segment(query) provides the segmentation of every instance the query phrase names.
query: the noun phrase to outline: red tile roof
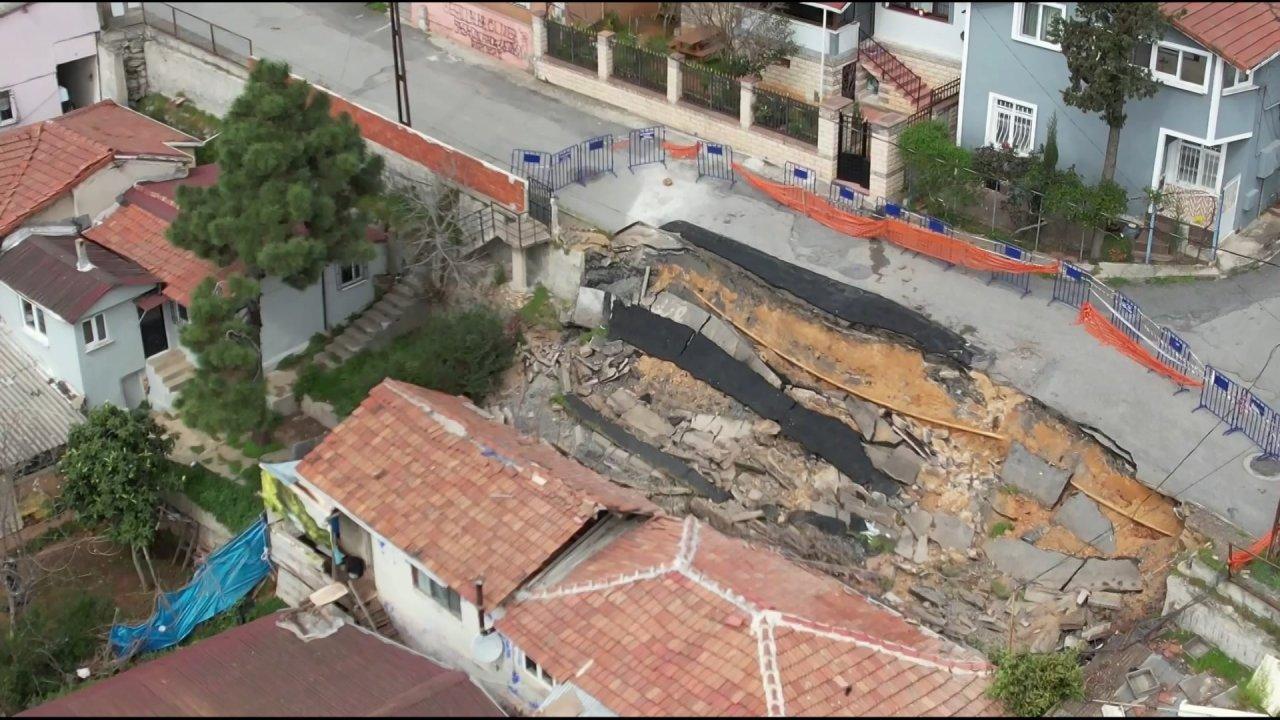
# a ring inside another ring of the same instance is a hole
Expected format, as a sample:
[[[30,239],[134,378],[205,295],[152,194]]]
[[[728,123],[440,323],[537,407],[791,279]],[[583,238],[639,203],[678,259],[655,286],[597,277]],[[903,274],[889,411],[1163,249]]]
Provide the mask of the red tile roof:
[[[833,579],[803,570],[774,552],[726,536],[688,517],[684,522],[660,516],[626,532],[571,571],[561,582],[522,591],[496,627],[558,680],[574,683],[621,715],[704,715],[785,713],[795,715],[995,715],[1000,708],[983,694],[990,683],[990,668],[982,656],[911,624],[898,614],[851,591]]]
[[[372,390],[364,402],[297,466],[299,474],[392,544],[413,557],[470,602],[475,603],[474,580],[484,577],[484,607],[493,608],[535,573],[604,508],[623,513],[655,514],[660,510],[638,493],[615,485],[542,442],[521,436],[516,430],[487,418],[465,399],[387,379]]]
[[[8,234],[28,218],[43,209],[112,160],[114,156],[143,154],[183,159],[191,156],[169,146],[168,142],[193,142],[195,138],[107,100],[53,119],[0,133],[0,236]]]
[[[504,712],[461,672],[444,668],[404,647],[349,624],[325,637],[304,641],[276,624],[281,615],[275,613],[160,657],[19,714],[23,716],[259,716],[389,716],[502,717]]]
[[[1163,2],[1161,8],[1172,20],[1173,25],[1192,39],[1221,56],[1234,66],[1246,70],[1251,70],[1280,52],[1280,3],[1270,2]]]
[[[76,238],[71,236],[56,237],[32,235],[0,255],[0,281],[70,323],[74,323],[86,314],[102,297],[115,288],[125,286],[150,286],[158,283],[158,279],[131,261],[92,243],[85,243],[85,250],[92,267],[84,272],[77,269]]]

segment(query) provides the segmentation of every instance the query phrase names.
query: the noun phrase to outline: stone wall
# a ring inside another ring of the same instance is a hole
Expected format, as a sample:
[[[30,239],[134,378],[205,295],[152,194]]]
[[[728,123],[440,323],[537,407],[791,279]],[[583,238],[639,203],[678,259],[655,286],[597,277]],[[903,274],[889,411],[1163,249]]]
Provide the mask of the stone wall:
[[[854,63],[856,59],[856,53],[849,53],[845,58],[827,57],[824,65],[821,57],[817,55],[801,54],[788,58],[788,65],[776,64],[770,65],[762,70],[760,86],[784,94],[809,102],[816,102],[831,96],[841,94],[841,79],[844,66]]]
[[[220,117],[225,115],[241,92],[248,76],[248,69],[160,32],[149,30],[144,44],[145,70],[149,91],[173,97],[183,94],[200,109]]]

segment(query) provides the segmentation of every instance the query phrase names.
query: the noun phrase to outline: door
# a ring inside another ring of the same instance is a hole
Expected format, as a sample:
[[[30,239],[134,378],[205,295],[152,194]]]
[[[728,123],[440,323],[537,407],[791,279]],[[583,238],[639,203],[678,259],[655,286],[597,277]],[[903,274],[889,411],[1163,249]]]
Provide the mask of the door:
[[[1218,242],[1234,233],[1235,229],[1240,181],[1240,176],[1236,176],[1224,187],[1221,200],[1222,204],[1218,233]]]
[[[141,312],[139,322],[144,352],[144,356],[148,358],[165,351],[169,346],[162,310],[163,304]]]
[[[858,114],[842,112],[839,117],[837,168],[837,176],[839,180],[851,182],[865,188],[869,187],[870,168],[869,157],[869,146],[870,134],[868,125]]]

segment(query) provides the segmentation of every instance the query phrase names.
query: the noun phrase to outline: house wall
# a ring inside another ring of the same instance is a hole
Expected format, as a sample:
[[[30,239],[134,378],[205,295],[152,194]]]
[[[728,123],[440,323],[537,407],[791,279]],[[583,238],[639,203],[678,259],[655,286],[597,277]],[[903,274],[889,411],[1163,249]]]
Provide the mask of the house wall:
[[[45,312],[47,339],[42,339],[25,330],[19,296],[13,289],[0,283],[0,318],[10,331],[11,338],[36,360],[48,375],[64,381],[78,394],[85,395],[85,385],[82,377],[77,349],[76,328],[49,311]]]
[[[304,348],[311,336],[324,330],[321,289],[318,282],[301,291],[287,285],[277,278],[266,278],[262,284],[262,353],[264,365],[271,368],[284,357]]]
[[[411,3],[411,22],[421,28],[424,21],[431,34],[442,36],[516,67],[527,68],[531,51],[531,30],[527,11],[513,7],[516,13],[507,14],[489,6],[497,3]],[[519,13],[525,14],[523,19],[511,16]]]
[[[387,245],[383,243],[373,245],[377,255],[368,263],[365,281],[345,289],[339,289],[339,267],[335,265],[327,268],[322,278],[326,285],[325,291],[328,313],[328,326],[333,327],[365,309],[374,301],[374,276],[387,273]]]
[[[0,44],[3,59],[0,63],[0,89],[13,91],[18,113],[18,125],[24,125],[62,115],[56,73],[57,64],[92,56],[96,53],[96,34],[99,28],[99,19],[95,3],[82,2],[76,3],[32,2],[0,17]]]
[[[895,45],[959,62],[963,49],[962,32],[965,26],[965,14],[969,12],[972,3],[953,3],[952,17],[946,22],[885,7],[883,3],[875,3],[874,38],[878,41],[886,41]],[[1011,3],[983,3],[979,5],[998,5],[1008,7]]]
[[[964,147],[973,148],[985,144],[991,92],[1036,106],[1034,146],[1043,145],[1051,115],[1058,114],[1059,168],[1074,167],[1089,182],[1100,177],[1108,130],[1100,117],[1065,106],[1060,95],[1069,75],[1061,52],[1012,39],[1014,3],[980,3],[972,5],[969,48],[964,70],[963,112],[960,140]],[[1220,81],[1221,61],[1214,59],[1209,93],[1200,94],[1162,84],[1154,97],[1126,104],[1127,121],[1121,137],[1115,180],[1133,197],[1142,196],[1142,189],[1150,186],[1160,147],[1161,128],[1196,138],[1207,137],[1212,99]],[[1165,37],[1171,41],[1196,48],[1197,44],[1173,29]],[[1130,213],[1141,214],[1146,200],[1131,200]]]
[[[73,189],[74,212],[75,216],[88,215],[91,221],[96,221],[98,216],[114,206],[120,196],[137,182],[174,179],[185,175],[186,168],[194,164],[194,157],[188,162],[130,159],[118,160],[96,172]]]
[[[30,217],[24,223],[25,225],[54,224],[72,221],[76,215],[73,193],[69,191],[64,193],[50,205]]]
[[[135,374],[143,370],[145,362],[137,311],[133,299],[150,290],[151,286],[139,287],[122,287],[111,291],[83,316],[81,320],[92,317],[100,312],[105,314],[109,342],[90,350],[86,349],[79,321],[73,327],[73,348],[79,364],[85,394],[91,407],[109,403],[124,407],[131,405],[121,384],[127,377],[136,382]]]

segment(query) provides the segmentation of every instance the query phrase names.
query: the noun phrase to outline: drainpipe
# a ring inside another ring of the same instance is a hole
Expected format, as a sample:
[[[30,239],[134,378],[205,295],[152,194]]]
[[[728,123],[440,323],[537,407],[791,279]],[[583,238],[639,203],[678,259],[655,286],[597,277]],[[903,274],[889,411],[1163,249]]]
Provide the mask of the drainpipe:
[[[1144,264],[1150,264],[1153,240],[1155,232],[1155,221],[1156,209],[1155,204],[1153,201],[1150,205],[1148,233],[1144,259]]]
[[[476,601],[477,617],[479,630],[482,635],[487,633],[485,626],[484,609],[484,599],[483,590],[484,582],[483,578],[477,578],[474,582]]]
[[[824,8],[822,12],[822,41],[818,95],[817,100],[820,102],[825,99],[824,94],[826,76],[825,71],[826,64],[825,62],[830,39],[827,28],[827,10]]]

